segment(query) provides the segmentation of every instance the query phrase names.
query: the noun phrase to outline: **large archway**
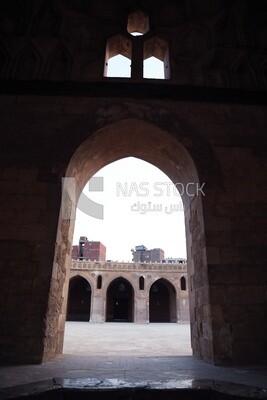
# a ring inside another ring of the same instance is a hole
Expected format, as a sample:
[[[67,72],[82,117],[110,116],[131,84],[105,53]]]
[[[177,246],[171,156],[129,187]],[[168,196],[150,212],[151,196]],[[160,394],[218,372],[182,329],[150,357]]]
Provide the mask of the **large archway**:
[[[88,281],[84,278],[80,276],[77,276],[70,279],[68,296],[67,311],[66,319],[69,321],[90,321],[91,299],[91,286]]]
[[[55,268],[63,271],[70,259],[70,255],[65,250],[72,241],[74,223],[77,201],[86,182],[100,169],[106,165],[122,158],[131,156],[142,159],[156,166],[164,172],[177,186],[181,194],[184,206],[188,261],[189,282],[191,282],[189,294],[190,298],[191,333],[193,353],[207,360],[213,361],[213,338],[210,314],[205,314],[205,321],[202,313],[203,307],[209,307],[209,288],[205,242],[201,192],[198,190],[201,186],[196,165],[185,145],[186,143],[203,172],[208,164],[214,166],[213,173],[217,167],[214,156],[204,142],[195,137],[193,146],[189,145],[185,136],[185,131],[191,129],[181,121],[177,121],[175,114],[171,114],[164,110],[160,112],[151,109],[147,106],[131,109],[131,105],[125,103],[125,106],[99,111],[103,117],[97,119],[94,125],[103,126],[86,137],[81,133],[93,128],[91,115],[84,119],[74,126],[69,127],[70,130],[76,129],[84,139],[71,158],[63,182],[63,191],[60,217],[59,221],[55,257]],[[57,348],[62,348],[62,340],[64,332],[64,318],[59,319],[63,322],[54,328],[59,333],[55,336],[59,341]],[[66,255],[60,259],[61,266],[56,262],[62,253]],[[207,155],[200,160],[199,155],[202,151]],[[205,330],[199,330],[199,326],[205,322]],[[209,194],[209,200],[213,199],[210,185]],[[138,118],[146,116],[150,123]],[[61,310],[64,317],[66,307],[66,303]],[[67,288],[65,284],[63,291],[66,299]],[[207,178],[212,183],[210,174]],[[202,174],[202,182],[206,176]],[[189,132],[194,136],[195,132]]]
[[[176,292],[174,286],[169,282],[162,278],[154,282],[151,286],[149,293],[149,322],[177,322],[176,296]]]
[[[134,318],[134,290],[132,286],[125,278],[119,277],[111,282],[107,290],[106,301],[106,322],[133,322]]]

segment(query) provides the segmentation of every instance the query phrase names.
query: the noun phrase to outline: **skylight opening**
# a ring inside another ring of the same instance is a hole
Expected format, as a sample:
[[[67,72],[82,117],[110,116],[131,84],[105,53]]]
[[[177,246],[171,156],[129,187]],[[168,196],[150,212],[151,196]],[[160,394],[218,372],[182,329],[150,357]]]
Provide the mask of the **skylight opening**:
[[[133,36],[141,36],[144,34],[140,32],[131,32],[130,34]]]
[[[138,36],[146,34],[149,30],[149,17],[145,13],[140,10],[134,12],[130,14],[128,18],[127,29],[128,33],[129,33],[133,36]]]

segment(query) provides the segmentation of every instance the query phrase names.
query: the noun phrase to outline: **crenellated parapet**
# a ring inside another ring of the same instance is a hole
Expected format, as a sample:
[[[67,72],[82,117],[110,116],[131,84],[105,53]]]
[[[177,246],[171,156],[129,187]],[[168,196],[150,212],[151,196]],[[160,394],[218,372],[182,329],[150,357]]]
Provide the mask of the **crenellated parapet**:
[[[101,262],[97,261],[95,262],[91,261],[75,260],[71,260],[71,270],[90,270],[109,271],[107,270],[114,271],[133,271],[146,272],[151,271],[156,272],[161,271],[178,272],[187,273],[187,264],[183,264],[177,263],[178,264],[162,263],[143,263],[107,262],[105,261]]]

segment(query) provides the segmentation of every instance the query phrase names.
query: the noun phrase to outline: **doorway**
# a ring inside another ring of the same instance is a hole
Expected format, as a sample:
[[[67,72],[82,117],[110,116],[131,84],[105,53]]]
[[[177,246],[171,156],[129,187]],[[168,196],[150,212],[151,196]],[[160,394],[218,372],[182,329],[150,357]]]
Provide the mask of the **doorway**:
[[[176,315],[176,295],[175,288],[169,282],[164,279],[160,279],[153,283],[150,289],[149,296],[149,322],[177,322]]]
[[[106,309],[107,307],[106,316],[106,322],[133,322],[133,317],[134,313],[133,311],[134,305],[133,298],[134,300],[133,292],[133,288],[131,284],[127,280],[123,278],[118,278],[111,282],[108,288],[107,292]]]
[[[91,287],[88,281],[84,278],[80,276],[70,278],[69,288],[67,310],[67,315],[66,317],[67,321],[90,321],[91,297]]]
[[[89,116],[83,120],[79,130],[87,133],[87,135],[76,150],[69,163],[65,174],[62,198],[61,216],[58,228],[58,242],[56,250],[56,254],[60,252],[63,244],[72,242],[73,229],[77,202],[81,192],[88,180],[99,170],[110,163],[129,156],[140,158],[156,166],[166,173],[173,183],[177,184],[182,197],[184,209],[187,244],[189,282],[194,282],[189,291],[190,303],[195,310],[190,309],[193,354],[212,361],[213,355],[209,350],[212,345],[213,337],[205,338],[205,347],[202,340],[205,335],[194,335],[201,319],[201,311],[204,306],[208,306],[209,297],[206,295],[208,291],[205,241],[203,239],[204,226],[201,194],[198,189],[200,183],[197,169],[192,156],[185,147],[175,124],[168,124],[168,129],[164,130],[166,122],[173,119],[173,114],[165,113],[162,118],[158,119],[158,115],[151,110],[151,117],[149,122],[136,118],[131,111],[123,110],[119,121],[107,123],[104,119],[102,126],[88,134],[88,126]],[[201,290],[201,300],[196,303],[195,298],[199,290]],[[210,317],[206,321],[208,328],[212,330]],[[59,340],[63,340],[63,335],[57,335]],[[187,131],[187,126],[183,126],[183,131]],[[207,156],[211,155],[207,149]],[[132,134],[126,135],[129,130]],[[206,176],[202,176],[202,182]],[[193,248],[190,243],[194,243]],[[195,264],[195,268],[190,267]]]

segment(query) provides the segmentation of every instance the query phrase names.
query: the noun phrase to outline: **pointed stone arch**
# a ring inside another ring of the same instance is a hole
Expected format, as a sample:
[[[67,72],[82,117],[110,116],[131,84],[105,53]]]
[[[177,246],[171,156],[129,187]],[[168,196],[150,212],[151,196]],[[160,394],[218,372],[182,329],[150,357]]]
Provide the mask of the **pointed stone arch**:
[[[43,4],[39,10],[34,20],[32,31],[32,35],[43,37],[54,37],[58,35],[60,30],[61,21],[62,17],[59,11],[51,0],[45,0]]]
[[[167,41],[159,37],[157,37],[153,36],[145,41],[144,44],[144,52],[143,54],[144,62],[148,59],[152,57],[154,57],[158,60],[160,60],[163,64],[164,78],[169,80],[170,76],[170,72],[169,51],[169,45]]]
[[[66,319],[69,321],[90,321],[91,304],[92,294],[92,290],[90,282],[84,277],[80,275],[77,275],[70,278],[69,283],[68,297],[67,306],[67,314]]]
[[[21,5],[21,1],[14,1],[6,0],[1,3],[0,8],[0,31],[3,35],[8,36],[12,36],[23,35],[27,33],[27,26],[28,22],[26,13],[24,9]]]
[[[134,289],[131,283],[125,277],[119,277],[112,280],[108,286],[106,293],[106,322],[134,322],[134,300],[135,296],[134,293]]]
[[[176,290],[174,286],[170,281],[165,278],[158,278],[151,286],[149,292],[149,322],[177,322],[177,309],[176,294]]]
[[[212,333],[212,322],[208,315],[205,321],[207,328],[201,337],[198,334],[198,326],[202,321],[202,307],[209,307],[209,290],[207,262],[202,203],[202,198],[197,193],[196,187],[202,182],[206,183],[209,195],[206,204],[206,209],[211,210],[214,194],[220,174],[220,169],[210,148],[203,140],[198,138],[198,134],[176,114],[165,110],[163,104],[159,103],[157,108],[152,108],[145,102],[133,103],[125,101],[121,103],[100,107],[96,104],[85,117],[77,119],[64,133],[64,144],[61,140],[58,145],[63,146],[66,150],[65,156],[69,156],[68,160],[58,159],[58,155],[52,148],[49,154],[49,159],[53,164],[55,155],[57,161],[68,165],[63,182],[62,204],[59,219],[57,238],[55,249],[55,258],[54,269],[60,271],[61,277],[51,285],[51,297],[55,296],[55,292],[64,293],[66,289],[64,285],[64,273],[69,256],[65,249],[70,248],[77,201],[82,190],[87,181],[101,168],[110,163],[125,157],[132,156],[142,159],[156,166],[166,173],[172,181],[186,184],[192,182],[196,183],[195,190],[191,186],[190,193],[185,191],[182,196],[185,212],[185,218],[188,258],[188,264],[191,286],[189,293],[191,300],[191,322],[194,354],[208,360],[213,360],[212,344],[214,339]],[[54,348],[60,349],[62,344],[62,334],[64,330],[64,325],[59,325],[53,327],[54,337],[58,342]],[[45,352],[53,358],[53,351],[49,354],[48,343],[45,342]],[[189,131],[191,140],[188,141]],[[54,146],[58,147],[55,140]]]
[[[129,60],[129,66],[127,76],[131,77],[131,68],[130,64],[132,57],[132,42],[130,38],[125,35],[121,34],[118,34],[111,37],[107,40],[106,49],[104,69],[104,76],[107,77],[109,76],[109,66],[110,60],[117,56],[121,56],[125,57],[125,59]],[[119,70],[117,77],[121,76]]]
[[[227,76],[224,65],[222,64],[221,57],[222,57],[221,52],[215,51],[214,50],[208,59],[207,58],[206,64],[204,68],[205,79],[207,86],[222,87],[226,87],[227,85],[228,79],[227,81]]]
[[[234,86],[240,89],[256,89],[257,84],[256,83],[255,75],[254,74],[254,70],[252,66],[245,55],[240,55],[234,62],[231,67],[232,81],[233,86]]]
[[[10,58],[8,53],[6,49],[3,47],[1,43],[0,44],[0,78],[4,78],[5,74],[6,71],[9,63]]]
[[[58,43],[58,44],[51,55],[48,60],[47,67],[47,75],[49,80],[53,80],[60,81],[68,80],[70,76],[72,64],[72,58],[65,46],[62,43]]]
[[[219,20],[217,24],[216,29],[218,43],[220,46],[231,47],[235,47],[239,46],[239,41],[237,29],[237,26],[229,10],[227,10]]]
[[[26,48],[24,52],[21,56],[17,64],[15,72],[15,75],[17,79],[26,80],[32,80],[37,78],[40,70],[41,64],[41,58],[34,46],[30,43],[29,43]]]

